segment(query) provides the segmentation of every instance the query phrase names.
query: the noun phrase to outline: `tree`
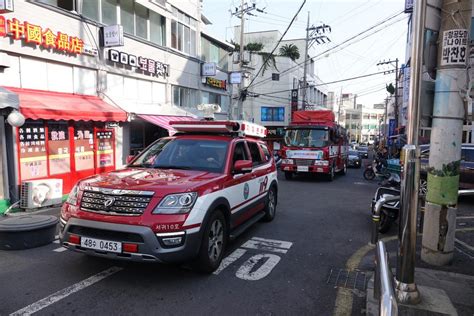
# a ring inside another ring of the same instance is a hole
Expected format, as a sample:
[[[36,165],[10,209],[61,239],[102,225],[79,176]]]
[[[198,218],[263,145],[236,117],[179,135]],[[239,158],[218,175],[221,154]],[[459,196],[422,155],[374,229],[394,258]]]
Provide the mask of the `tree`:
[[[286,44],[282,46],[281,46],[279,50],[279,52],[280,56],[287,57],[294,61],[298,59],[299,59],[300,55],[299,50],[297,46],[293,44]]]

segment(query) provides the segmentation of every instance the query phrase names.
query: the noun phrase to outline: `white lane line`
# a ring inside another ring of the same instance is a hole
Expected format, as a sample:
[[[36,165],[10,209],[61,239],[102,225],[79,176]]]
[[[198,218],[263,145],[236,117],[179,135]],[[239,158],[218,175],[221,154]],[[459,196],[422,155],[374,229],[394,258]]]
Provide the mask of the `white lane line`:
[[[54,240],[53,243],[58,244],[59,244],[59,240]]]
[[[242,249],[237,249],[225,258],[222,261],[220,265],[217,270],[213,272],[214,275],[218,275],[221,272],[227,267],[234,262],[244,255],[246,252],[246,250]]]
[[[124,269],[116,266],[110,268],[96,274],[67,288],[58,291],[45,298],[42,299],[19,310],[10,314],[10,316],[30,315],[47,307],[65,298],[70,295],[86,288],[116,273]]]
[[[456,242],[463,246],[471,251],[473,251],[474,253],[474,247],[458,239],[455,239]]]
[[[67,250],[68,249],[64,247],[61,247],[57,248],[52,251],[56,252],[60,253],[58,252],[63,252]]]
[[[291,246],[292,244],[291,242],[275,240],[259,238],[260,237],[253,237],[253,238],[244,243],[241,247],[244,248],[254,249],[274,252],[286,254],[288,250]]]
[[[460,216],[456,217],[456,220],[472,219],[474,219],[474,216]]]

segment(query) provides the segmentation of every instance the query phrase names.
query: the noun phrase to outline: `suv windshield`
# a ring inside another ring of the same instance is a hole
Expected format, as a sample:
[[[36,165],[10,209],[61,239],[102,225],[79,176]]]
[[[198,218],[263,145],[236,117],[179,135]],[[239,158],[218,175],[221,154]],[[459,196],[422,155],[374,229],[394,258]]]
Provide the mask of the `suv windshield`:
[[[284,140],[286,145],[289,146],[314,147],[323,147],[328,145],[328,141],[329,137],[327,130],[317,129],[287,129]]]
[[[149,147],[129,166],[134,167],[156,168],[169,169],[181,169],[198,170],[211,172],[222,173],[224,168],[227,154],[228,142],[224,141],[192,139],[176,139],[165,138],[156,142]]]

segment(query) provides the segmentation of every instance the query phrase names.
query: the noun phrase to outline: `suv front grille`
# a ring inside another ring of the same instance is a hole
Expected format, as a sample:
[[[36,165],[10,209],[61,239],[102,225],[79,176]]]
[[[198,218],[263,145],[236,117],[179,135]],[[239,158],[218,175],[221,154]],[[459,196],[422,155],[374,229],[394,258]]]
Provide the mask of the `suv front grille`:
[[[310,159],[295,159],[295,162],[297,166],[310,166],[314,164],[314,161]]]
[[[85,211],[98,212],[113,215],[142,215],[151,200],[151,196],[137,195],[129,194],[123,195],[107,194],[109,193],[85,191],[82,196],[81,203],[81,209]]]

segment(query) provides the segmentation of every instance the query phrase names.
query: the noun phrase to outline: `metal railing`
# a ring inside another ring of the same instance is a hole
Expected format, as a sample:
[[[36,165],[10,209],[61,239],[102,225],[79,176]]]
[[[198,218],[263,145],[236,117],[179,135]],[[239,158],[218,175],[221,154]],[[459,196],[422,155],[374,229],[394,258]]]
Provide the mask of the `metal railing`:
[[[374,299],[379,300],[379,315],[384,316],[398,316],[398,307],[393,284],[393,276],[389,265],[387,252],[383,241],[378,241],[376,248],[376,264],[374,284]]]

